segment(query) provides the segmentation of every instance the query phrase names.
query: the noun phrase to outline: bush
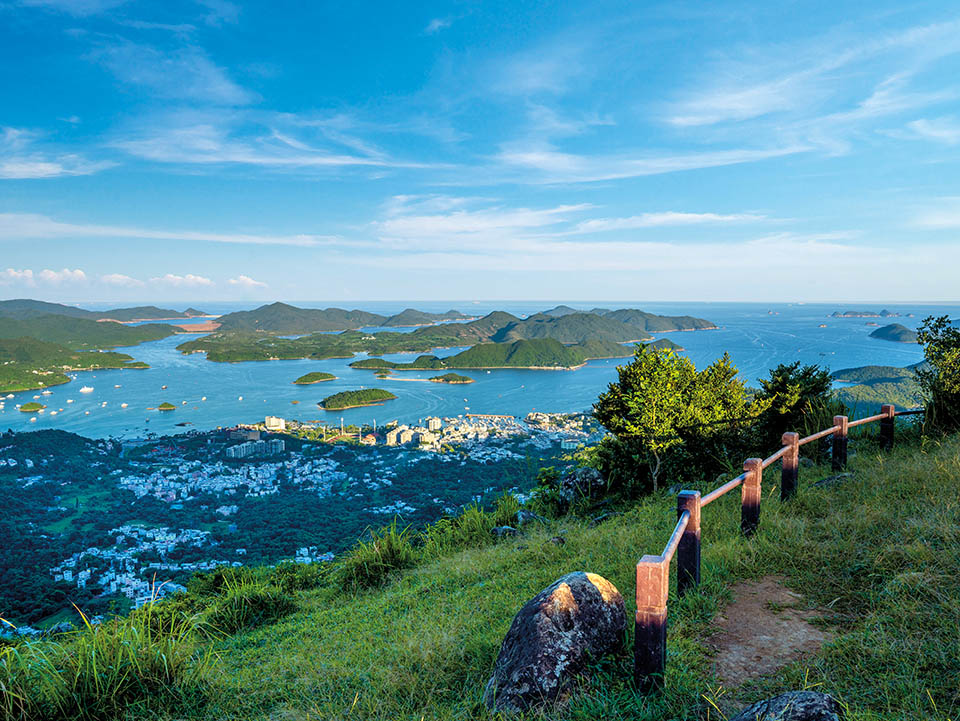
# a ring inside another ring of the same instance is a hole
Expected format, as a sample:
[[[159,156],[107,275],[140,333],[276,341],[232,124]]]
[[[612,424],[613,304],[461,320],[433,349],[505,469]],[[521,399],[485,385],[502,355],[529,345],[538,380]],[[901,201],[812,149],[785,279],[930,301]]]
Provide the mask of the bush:
[[[183,592],[178,592],[156,600],[132,611],[130,615],[131,619],[144,624],[157,636],[175,636],[181,633],[185,625],[196,629],[200,624],[200,614],[204,607],[201,597]]]
[[[520,506],[519,502],[511,493],[506,493],[497,500],[495,508],[489,512],[485,511],[476,504],[468,505],[458,516],[442,519],[428,526],[420,535],[424,555],[431,558],[436,558],[453,551],[484,546],[494,540],[491,532],[494,527],[515,524]]]
[[[204,613],[204,621],[212,630],[226,634],[231,634],[274,621],[292,612],[297,607],[292,597],[281,589],[261,581],[246,579],[228,583],[219,596]]]
[[[768,406],[756,424],[756,440],[757,452],[764,454],[780,447],[783,433],[796,430],[803,437],[833,425],[833,416],[846,414],[846,407],[834,395],[829,371],[817,365],[802,365],[799,361],[791,364],[781,364],[770,371],[770,378],[760,380],[761,389],[755,397],[760,401],[766,402]]]
[[[327,577],[329,572],[329,564],[309,563],[305,564],[285,561],[280,563],[273,569],[269,577],[272,583],[286,592],[301,591],[315,588],[321,585]]]
[[[368,588],[381,585],[393,571],[413,566],[416,562],[416,552],[411,542],[410,527],[399,529],[395,518],[391,525],[379,530],[370,530],[370,540],[357,542],[347,553],[342,560],[339,569],[339,578],[342,586],[348,589]]]
[[[952,325],[948,316],[935,318],[931,316],[924,319],[918,331],[918,342],[923,346],[926,364],[916,371],[927,411],[925,420],[928,428],[946,433],[960,430],[960,329]]]

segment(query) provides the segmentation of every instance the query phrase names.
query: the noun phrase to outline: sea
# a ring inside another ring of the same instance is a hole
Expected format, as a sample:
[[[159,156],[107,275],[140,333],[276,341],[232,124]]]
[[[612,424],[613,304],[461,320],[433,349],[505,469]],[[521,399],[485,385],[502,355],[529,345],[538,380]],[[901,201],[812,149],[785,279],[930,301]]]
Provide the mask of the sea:
[[[347,424],[415,423],[429,416],[453,417],[471,413],[523,416],[531,412],[585,412],[617,376],[617,367],[630,359],[597,360],[572,371],[520,370],[461,371],[476,381],[468,385],[446,385],[425,381],[437,371],[403,371],[380,381],[369,371],[350,369],[349,362],[362,358],[221,363],[208,362],[203,354],[182,355],[175,346],[195,336],[181,335],[120,350],[149,365],[150,369],[76,372],[70,384],[52,387],[46,397],[34,391],[13,394],[0,412],[0,428],[20,431],[57,428],[93,438],[143,438],[261,421],[268,415],[335,426]],[[658,334],[682,345],[686,354],[700,369],[728,352],[744,381],[753,386],[778,364],[799,361],[833,370],[864,365],[905,366],[923,360],[920,346],[869,338],[876,325],[897,322],[915,330],[926,316],[960,316],[960,305],[861,303],[857,304],[631,303],[567,303],[577,309],[633,307],[660,314],[697,316],[714,322],[719,329]],[[317,302],[297,302],[298,307],[351,307],[389,315],[410,307],[436,313],[454,308],[474,317],[499,309],[524,317],[564,302]],[[336,392],[368,387],[385,388],[398,397],[381,405],[333,412],[321,410],[317,402]],[[214,315],[255,308],[259,303],[201,303],[196,306]],[[832,312],[849,310],[878,312],[883,309],[902,315],[896,318],[832,318]],[[314,370],[337,375],[337,380],[306,386],[292,384],[297,377]],[[22,413],[14,408],[37,397],[47,408],[43,414]],[[385,358],[407,362],[419,354],[390,354]],[[462,351],[462,347],[432,351],[440,357]],[[152,410],[166,401],[176,406],[175,412]],[[91,309],[105,309],[112,306],[88,304]],[[94,390],[81,394],[84,385]]]

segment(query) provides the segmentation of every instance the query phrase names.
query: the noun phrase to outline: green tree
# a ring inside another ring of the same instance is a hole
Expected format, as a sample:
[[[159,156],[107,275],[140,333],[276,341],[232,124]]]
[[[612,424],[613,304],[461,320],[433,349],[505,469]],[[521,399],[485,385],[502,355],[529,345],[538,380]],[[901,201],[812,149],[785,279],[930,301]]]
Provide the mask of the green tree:
[[[758,401],[766,402],[767,406],[757,424],[757,443],[759,452],[765,452],[779,446],[783,432],[796,431],[806,435],[831,425],[833,416],[845,412],[843,404],[834,397],[829,371],[817,365],[803,365],[798,361],[790,364],[781,364],[771,370],[769,378],[760,380],[760,389],[756,397]]]
[[[927,409],[926,422],[929,427],[946,432],[960,430],[960,330],[951,323],[948,316],[930,317],[924,319],[918,331],[918,342],[923,346],[926,364],[917,370],[917,376]]]
[[[593,408],[596,419],[617,439],[600,450],[598,463],[607,473],[608,485],[635,485],[639,482],[641,487],[632,490],[647,490],[637,474],[646,466],[651,489],[657,491],[665,454],[687,443],[691,438],[712,434],[712,426],[739,419],[748,414],[744,384],[737,379],[737,371],[726,354],[699,373],[692,361],[670,350],[649,349],[639,346],[632,362],[618,368],[619,379],[602,394]]]

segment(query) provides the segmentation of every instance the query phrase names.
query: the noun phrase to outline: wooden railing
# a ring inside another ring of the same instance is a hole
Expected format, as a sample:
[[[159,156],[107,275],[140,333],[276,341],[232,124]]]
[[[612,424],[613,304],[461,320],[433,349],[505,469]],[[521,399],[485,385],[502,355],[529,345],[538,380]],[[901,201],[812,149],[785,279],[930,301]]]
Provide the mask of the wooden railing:
[[[794,432],[783,433],[781,449],[766,459],[750,458],[745,461],[742,474],[702,496],[699,491],[681,490],[677,498],[677,523],[669,540],[660,555],[644,555],[636,565],[636,611],[634,653],[634,677],[639,690],[647,692],[662,686],[666,659],[669,573],[672,557],[677,556],[677,591],[680,596],[695,589],[700,581],[701,537],[701,515],[703,508],[736,488],[741,486],[741,532],[749,538],[759,526],[763,471],[777,461],[781,461],[780,501],[788,500],[796,493],[799,479],[799,450],[801,446],[828,437],[832,437],[832,468],[836,473],[846,468],[849,429],[879,421],[881,446],[885,449],[893,448],[896,416],[922,414],[924,410],[896,411],[893,405],[883,405],[880,414],[852,421],[845,416],[834,416],[834,426],[803,438]]]

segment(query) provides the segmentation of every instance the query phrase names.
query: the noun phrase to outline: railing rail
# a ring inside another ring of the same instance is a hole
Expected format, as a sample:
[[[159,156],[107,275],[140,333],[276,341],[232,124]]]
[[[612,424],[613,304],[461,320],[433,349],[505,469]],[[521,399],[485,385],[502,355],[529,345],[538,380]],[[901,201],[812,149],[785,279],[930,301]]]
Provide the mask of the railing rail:
[[[765,459],[753,458],[745,460],[743,473],[702,496],[699,491],[681,490],[677,499],[677,523],[661,555],[644,555],[636,565],[636,609],[634,652],[635,658],[634,677],[638,689],[645,692],[661,687],[665,670],[667,641],[667,611],[670,563],[677,556],[677,590],[679,595],[695,590],[700,581],[701,537],[701,513],[703,508],[736,488],[741,486],[741,533],[749,538],[759,526],[763,471],[777,462],[781,462],[781,501],[786,501],[796,493],[799,477],[799,450],[801,446],[826,437],[832,437],[832,467],[836,472],[846,467],[849,429],[880,421],[879,438],[883,449],[893,448],[896,416],[923,414],[925,409],[897,410],[890,404],[881,406],[881,413],[851,422],[846,416],[834,416],[832,427],[803,438],[794,432],[783,433],[781,448]]]

